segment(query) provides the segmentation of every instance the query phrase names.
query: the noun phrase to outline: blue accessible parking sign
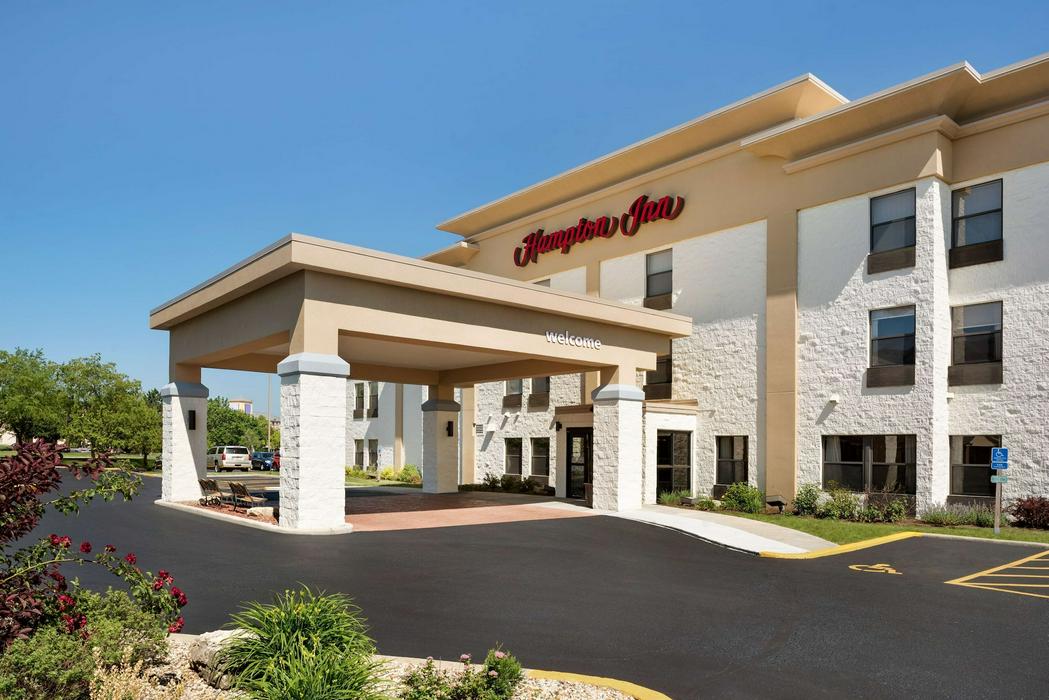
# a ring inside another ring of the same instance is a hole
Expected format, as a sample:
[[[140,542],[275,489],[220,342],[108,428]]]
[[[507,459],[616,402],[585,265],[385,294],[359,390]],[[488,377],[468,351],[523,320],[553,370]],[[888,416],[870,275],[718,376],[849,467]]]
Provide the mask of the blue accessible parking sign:
[[[1008,448],[992,448],[991,453],[992,469],[999,470],[1003,470],[1008,468]]]

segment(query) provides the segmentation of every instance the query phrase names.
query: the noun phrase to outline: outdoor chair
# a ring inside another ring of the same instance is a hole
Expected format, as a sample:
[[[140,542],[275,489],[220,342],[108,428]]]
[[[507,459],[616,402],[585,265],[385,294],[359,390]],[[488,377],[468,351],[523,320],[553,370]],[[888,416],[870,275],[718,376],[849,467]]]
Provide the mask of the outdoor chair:
[[[202,490],[203,496],[200,500],[200,505],[218,505],[224,502],[228,502],[232,499],[232,494],[221,490],[218,486],[216,481],[212,479],[199,479],[198,482]]]
[[[266,505],[267,501],[265,498],[252,495],[243,483],[235,482],[227,482],[232,494],[232,503],[235,511],[238,506],[242,507],[246,510],[250,507]]]

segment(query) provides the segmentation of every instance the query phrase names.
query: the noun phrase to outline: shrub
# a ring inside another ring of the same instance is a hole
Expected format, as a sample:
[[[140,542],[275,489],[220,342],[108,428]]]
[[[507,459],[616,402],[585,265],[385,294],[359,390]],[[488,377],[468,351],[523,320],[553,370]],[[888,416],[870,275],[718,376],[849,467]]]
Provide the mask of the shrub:
[[[447,674],[439,670],[431,657],[427,659],[425,664],[411,670],[403,679],[403,689],[400,694],[401,700],[431,700],[451,697],[452,685]]]
[[[854,515],[855,520],[859,522],[875,523],[883,520],[883,513],[881,509],[874,505],[868,504],[857,508]]]
[[[704,511],[714,511],[718,510],[718,503],[714,500],[708,497],[704,497],[693,501],[693,508]]]
[[[1017,499],[1007,510],[1014,520],[1013,524],[1020,527],[1043,529],[1049,529],[1049,498],[1038,496],[1030,496]]]
[[[500,478],[499,488],[503,491],[510,492],[514,492],[519,490],[521,481],[519,476],[510,474],[503,474]]]
[[[130,662],[130,648],[127,648],[120,664],[110,666],[102,662],[100,650],[94,649],[95,669],[91,684],[90,696],[92,700],[132,700],[149,697],[153,700],[180,700],[184,693],[184,686],[181,680],[159,688],[155,687],[151,680],[144,675],[142,661]]]
[[[359,610],[347,595],[314,593],[305,587],[297,591],[288,591],[276,596],[274,605],[251,603],[232,617],[232,625],[248,632],[233,638],[222,654],[220,665],[234,677],[234,686],[256,698],[298,700],[377,699],[383,697],[383,687],[378,678],[380,665],[372,659],[375,649]]]
[[[686,490],[673,490],[675,491],[661,492],[658,496],[658,502],[663,505],[674,506],[679,506],[683,504],[683,499],[691,497],[691,493]]]
[[[925,511],[922,515],[921,520],[926,523],[938,526],[956,526],[964,524],[963,510],[957,505],[953,505],[941,504],[932,506]]]
[[[847,490],[841,489],[835,489],[830,492],[830,500],[818,507],[817,517],[831,519],[850,520],[856,519],[859,506],[857,497],[852,493]]]
[[[490,472],[485,474],[482,483],[482,487],[488,490],[497,490],[501,489],[501,477],[497,474]]]
[[[970,506],[966,520],[966,524],[981,527],[993,527],[994,523],[994,510],[990,507],[978,505]]]
[[[820,487],[814,484],[808,484],[802,486],[798,491],[793,504],[793,512],[797,515],[816,515],[818,511],[822,494]]]
[[[370,477],[369,473],[365,469],[355,466],[353,467],[346,467],[346,477],[349,479],[366,479]]]
[[[509,653],[497,648],[489,651],[483,664],[475,671],[469,654],[463,654],[460,658],[464,666],[458,674],[450,675],[438,669],[432,658],[428,658],[425,664],[410,671],[402,680],[404,687],[400,695],[401,700],[432,700],[445,698],[449,700],[509,700],[524,676],[519,662]]]
[[[161,661],[166,652],[166,622],[142,610],[122,591],[110,590],[104,595],[76,588],[68,598],[76,601],[72,609],[85,616],[87,622],[78,633],[71,633],[60,617],[47,625],[39,627],[30,638],[15,641],[0,657],[0,697],[16,700],[35,698],[86,699],[98,667],[105,668],[121,664],[152,665]]]
[[[508,699],[512,697],[516,688],[523,678],[523,672],[520,664],[514,656],[499,648],[488,651],[482,670],[482,676],[492,697],[502,699]]]
[[[882,510],[883,518],[885,522],[893,523],[901,521],[907,515],[907,501],[903,498],[894,498],[885,504]]]
[[[397,480],[403,483],[410,484],[420,484],[422,481],[422,475],[418,468],[412,464],[406,464],[397,475]]]
[[[765,505],[764,494],[755,487],[743,482],[738,482],[729,486],[721,500],[723,508],[748,513],[759,513],[764,511]]]
[[[392,481],[397,479],[398,473],[393,467],[386,467],[381,470],[378,475],[378,478],[382,480]]]

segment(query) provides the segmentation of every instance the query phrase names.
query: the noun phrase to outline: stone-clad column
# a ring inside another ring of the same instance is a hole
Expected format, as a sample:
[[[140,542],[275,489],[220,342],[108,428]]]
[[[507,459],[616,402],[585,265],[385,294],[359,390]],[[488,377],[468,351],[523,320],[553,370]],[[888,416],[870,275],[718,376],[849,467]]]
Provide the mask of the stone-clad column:
[[[207,424],[207,407],[208,389],[200,383],[175,381],[166,385],[160,389],[163,404],[162,481],[162,500],[172,502],[198,500],[202,495],[198,480],[206,476]]]
[[[346,385],[350,367],[339,356],[305,352],[291,355],[278,364],[278,373],[281,378],[281,422],[280,527],[296,530],[327,530],[348,528],[345,522],[345,460],[347,413]]]
[[[429,391],[429,399],[422,404],[422,412],[423,442],[422,446],[423,466],[423,491],[427,493],[452,493],[458,491],[459,478],[458,471],[458,439],[454,432],[457,430],[459,413],[461,408],[459,403],[453,400],[454,388],[449,386],[430,386]],[[448,434],[449,422],[452,427],[452,435]]]
[[[608,383],[593,391],[593,508],[597,510],[620,511],[642,507],[642,478],[643,458],[642,435],[642,407],[645,393],[637,387],[629,384],[614,384]],[[620,371],[620,377],[627,378],[633,373]]]

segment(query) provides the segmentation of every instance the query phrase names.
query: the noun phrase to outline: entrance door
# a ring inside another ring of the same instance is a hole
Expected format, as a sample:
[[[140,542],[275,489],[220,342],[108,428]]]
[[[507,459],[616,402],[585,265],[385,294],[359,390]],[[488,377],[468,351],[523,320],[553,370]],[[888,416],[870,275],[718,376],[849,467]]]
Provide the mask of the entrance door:
[[[585,484],[592,484],[592,428],[566,428],[566,466],[568,478],[567,491],[567,498],[585,498]]]

